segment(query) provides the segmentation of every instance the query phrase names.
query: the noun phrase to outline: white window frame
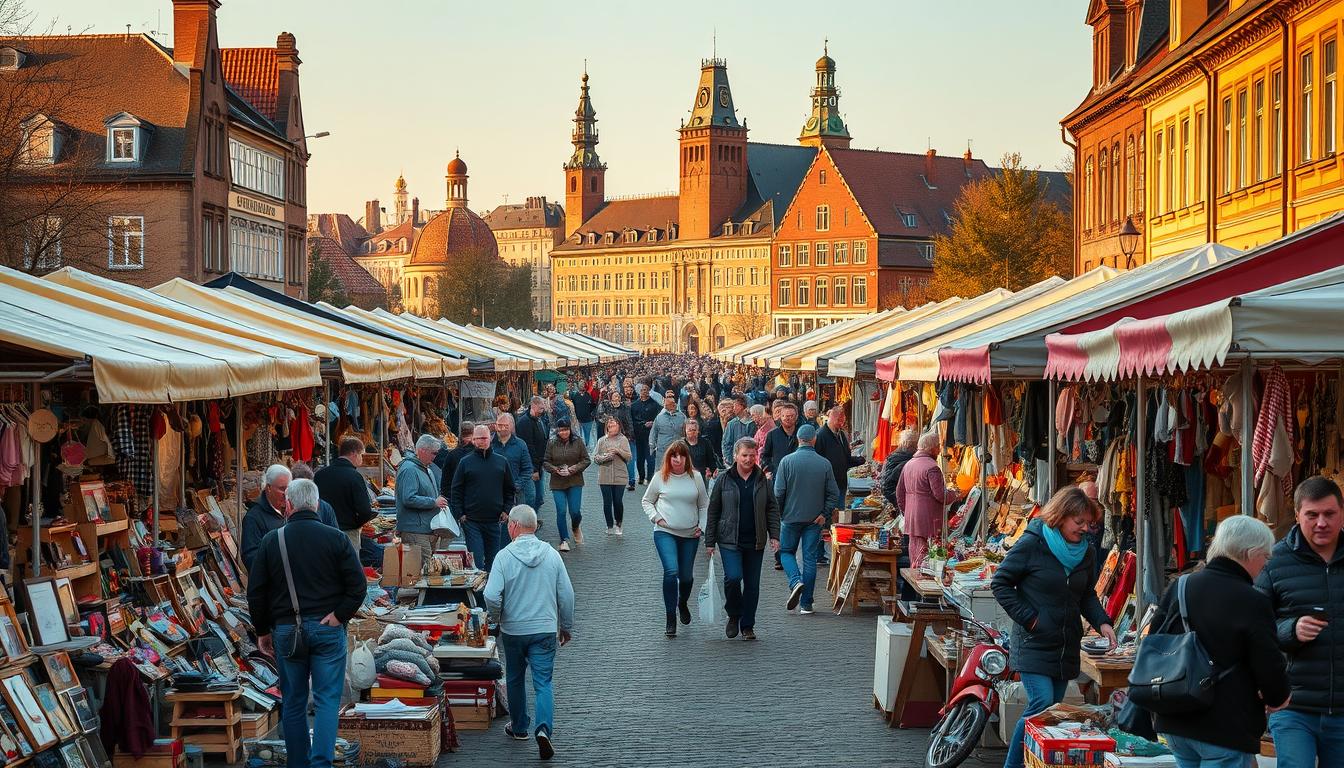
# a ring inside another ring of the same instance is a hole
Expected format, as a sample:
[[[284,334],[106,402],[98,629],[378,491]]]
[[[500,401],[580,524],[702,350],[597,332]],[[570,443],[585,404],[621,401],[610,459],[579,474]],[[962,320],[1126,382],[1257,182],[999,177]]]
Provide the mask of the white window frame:
[[[234,138],[229,139],[230,164],[233,184],[263,195],[284,200],[285,165],[284,159],[278,155]]]
[[[913,229],[918,227],[918,216],[914,213],[903,212],[901,213],[903,224],[908,228]]]
[[[113,270],[135,270],[144,268],[144,249],[145,233],[143,216],[110,216],[108,220],[108,269]],[[137,230],[130,229],[132,224],[136,224]]]
[[[835,265],[843,265],[848,264],[849,256],[848,243],[845,241],[838,241],[833,244],[833,256],[832,263]]]
[[[778,282],[778,305],[782,307],[791,306],[792,298],[792,289],[791,280],[785,279]]]
[[[795,265],[801,267],[806,266],[810,266],[811,262],[810,248],[810,244],[806,243],[796,243]]]
[[[63,261],[62,241],[60,235],[63,220],[58,216],[47,215],[25,226],[28,231],[23,239],[23,266],[24,270],[51,271],[61,268]],[[47,240],[50,235],[47,247],[34,264],[35,239]],[[32,231],[40,227],[40,232]]]
[[[867,306],[867,280],[866,276],[854,276],[851,281],[851,303],[855,306]]]
[[[851,255],[853,264],[867,264],[867,240],[854,241]]]
[[[846,306],[848,303],[848,278],[843,276],[838,276],[834,278],[832,286],[832,306]]]
[[[780,267],[788,267],[792,266],[792,246],[788,244],[782,244],[778,246],[778,262]]]
[[[133,126],[113,126],[108,129],[108,161],[115,163],[132,163],[140,160],[140,147],[141,143],[140,130]],[[120,146],[117,141],[117,136],[124,133],[129,134],[131,138],[129,156],[118,156]]]
[[[815,212],[815,219],[816,231],[821,232],[829,231],[830,227],[830,210],[828,205],[823,204],[816,206]]]
[[[829,260],[829,242],[823,241],[819,241],[814,244],[814,262],[815,266],[828,266]]]

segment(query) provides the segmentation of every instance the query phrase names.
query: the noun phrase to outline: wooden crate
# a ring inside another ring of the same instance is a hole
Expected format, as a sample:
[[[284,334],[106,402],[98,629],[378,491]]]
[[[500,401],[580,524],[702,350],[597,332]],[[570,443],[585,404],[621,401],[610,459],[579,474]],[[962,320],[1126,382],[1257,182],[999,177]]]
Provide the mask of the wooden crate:
[[[440,711],[436,708],[432,711],[432,717],[421,720],[367,719],[353,715],[353,709],[347,708],[339,718],[338,735],[348,741],[360,743],[360,755],[362,764],[368,765],[383,757],[400,760],[411,766],[433,766],[442,751],[442,727]]]
[[[271,712],[264,711],[258,712],[246,712],[242,714],[242,738],[247,739],[257,739],[264,738],[278,723],[278,710]]]
[[[184,762],[184,755],[183,744],[179,741],[161,739],[156,741],[148,752],[138,759],[128,752],[118,752],[112,756],[113,768],[183,768]]]
[[[496,715],[495,681],[455,681],[444,681],[444,695],[449,703],[455,726],[460,730],[488,730]]]

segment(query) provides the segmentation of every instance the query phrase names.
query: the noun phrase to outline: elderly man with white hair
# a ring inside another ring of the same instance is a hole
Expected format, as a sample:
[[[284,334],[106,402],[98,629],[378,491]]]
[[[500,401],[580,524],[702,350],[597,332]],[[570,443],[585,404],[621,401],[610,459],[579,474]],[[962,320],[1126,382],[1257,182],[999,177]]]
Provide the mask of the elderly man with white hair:
[[[441,480],[440,470],[433,462],[440,446],[439,438],[423,433],[416,442],[414,454],[405,456],[397,469],[395,495],[397,518],[397,532],[403,543],[420,547],[423,557],[427,559],[433,553],[434,539],[432,522],[439,510],[448,507],[448,501],[440,494]]]
[[[510,723],[505,726],[506,734],[519,741],[535,734],[540,758],[546,761],[553,756],[554,710],[552,679],[556,650],[569,642],[574,625],[574,591],[561,556],[554,548],[536,538],[537,518],[535,511],[527,505],[517,505],[508,514],[508,532],[513,541],[498,554],[483,593],[489,613],[499,621],[500,644],[504,649]],[[535,700],[535,718],[530,718],[524,676],[530,667]]]
[[[898,505],[904,516],[904,531],[910,542],[910,562],[913,567],[920,567],[927,553],[929,540],[941,535],[943,518],[947,505],[958,498],[960,492],[946,486],[943,474],[937,463],[937,457],[941,449],[941,439],[935,431],[920,435],[917,452],[903,467],[895,492]]]
[[[243,519],[241,535],[242,541],[242,555],[244,564],[250,572],[257,550],[266,534],[284,525],[287,516],[286,511],[285,493],[292,479],[291,471],[285,465],[275,464],[267,468],[263,476],[263,489],[256,502],[252,504]]]

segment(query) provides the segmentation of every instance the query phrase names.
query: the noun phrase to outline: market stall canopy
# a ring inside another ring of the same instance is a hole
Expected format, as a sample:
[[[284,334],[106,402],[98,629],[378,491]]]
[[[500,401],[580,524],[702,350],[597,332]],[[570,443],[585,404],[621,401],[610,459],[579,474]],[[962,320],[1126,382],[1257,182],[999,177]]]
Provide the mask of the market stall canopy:
[[[588,343],[595,348],[607,350],[624,358],[630,358],[640,356],[638,351],[592,335],[572,331],[568,331],[567,335],[585,340]]]
[[[436,321],[408,313],[396,315],[379,308],[374,313],[442,335],[464,345],[470,345],[489,353],[496,361],[496,370],[511,370],[526,371],[539,370],[544,367],[547,358],[534,354],[524,352],[511,345],[503,344],[494,339],[484,338],[474,334],[462,333]],[[498,363],[502,360],[506,362],[506,368],[499,368]]]
[[[1068,380],[1112,380],[1140,375],[1158,375],[1213,368],[1223,365],[1230,353],[1244,354],[1254,358],[1274,358],[1314,364],[1344,356],[1344,343],[1338,331],[1344,318],[1344,267],[1338,267],[1313,275],[1175,313],[1139,320],[1127,318],[1105,328],[1078,334],[1052,334],[1045,339],[1049,352],[1046,376]]]
[[[176,277],[152,289],[154,293],[176,300],[202,312],[248,326],[274,339],[299,345],[315,354],[339,360],[343,379],[349,383],[370,383],[408,378],[438,379],[446,375],[459,376],[465,373],[465,360],[457,359],[450,374],[442,357],[429,357],[429,353],[324,317],[297,311],[232,288],[212,289]]]
[[[484,373],[497,370],[495,356],[453,338],[405,323],[393,315],[381,316],[375,311],[368,311],[352,305],[340,308],[325,302],[316,302],[315,306],[326,311],[346,316],[357,321],[363,326],[379,330],[394,337],[414,340],[418,345],[447,356],[464,357],[467,361],[468,371],[472,373]]]
[[[611,345],[597,343],[592,337],[572,332],[565,332],[550,330],[538,330],[529,332],[543,338],[555,339],[581,350],[597,356],[601,363],[610,363],[636,356],[636,351]]]
[[[744,341],[712,353],[712,356],[722,361],[737,364],[747,364],[743,361],[742,356],[755,350],[763,348],[777,342],[782,338],[774,333],[769,333],[762,336]]]
[[[959,337],[938,349],[938,379],[972,383],[988,383],[992,374],[1036,378],[1042,376],[1046,362],[1045,336],[1073,323],[1127,304],[1178,282],[1185,282],[1220,266],[1235,262],[1244,252],[1218,244],[1206,244],[1175,256],[1161,258],[1119,275],[1027,314],[997,321],[991,327]],[[900,373],[903,380],[907,375],[903,368]]]
[[[903,312],[896,311],[870,325],[848,329],[843,333],[806,351],[801,357],[796,358],[796,370],[826,372],[830,359],[857,345],[868,343],[873,339],[883,337],[908,323],[916,322],[943,312],[952,312],[965,299],[953,297],[939,302],[931,302]],[[833,377],[838,374],[828,374]]]
[[[534,343],[520,339],[496,329],[490,329],[473,325],[460,325],[443,318],[434,322],[453,333],[497,346],[508,351],[512,354],[532,356],[541,361],[540,368],[551,369],[566,367],[569,363],[567,358],[552,351],[538,346]]]
[[[183,321],[141,312],[95,294],[0,267],[0,343],[68,359],[73,363],[89,360],[100,403],[160,403],[217,398],[320,384],[319,359],[275,348],[256,350]]]
[[[573,365],[593,365],[614,360],[614,356],[601,354],[585,345],[564,338],[562,334],[552,336],[544,335],[539,332],[523,329],[507,328],[500,331],[544,348],[549,348],[564,353]]]
[[[782,362],[791,357],[796,358],[826,341],[858,328],[864,327],[896,314],[905,312],[904,308],[896,308],[866,314],[820,326],[796,336],[779,339],[776,343],[757,350],[748,355],[752,364],[776,369],[786,369]]]
[[[1005,302],[990,313],[966,322],[962,322],[921,340],[903,344],[901,349],[894,354],[887,353],[875,362],[877,377],[886,381],[897,379],[904,381],[937,381],[941,374],[939,350],[963,338],[970,337],[1019,318],[1028,317],[1056,303],[1117,277],[1123,273],[1108,267],[1099,267],[1067,282],[1061,278],[1050,278],[1016,294],[1012,301]]]

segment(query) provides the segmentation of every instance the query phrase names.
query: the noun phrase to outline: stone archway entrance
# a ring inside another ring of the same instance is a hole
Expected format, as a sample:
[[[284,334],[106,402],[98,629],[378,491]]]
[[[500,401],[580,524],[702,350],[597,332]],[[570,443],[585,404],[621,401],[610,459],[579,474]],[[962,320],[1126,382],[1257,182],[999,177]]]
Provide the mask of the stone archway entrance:
[[[700,344],[698,328],[693,324],[687,326],[685,333],[685,348],[688,353],[695,354],[700,354]]]

